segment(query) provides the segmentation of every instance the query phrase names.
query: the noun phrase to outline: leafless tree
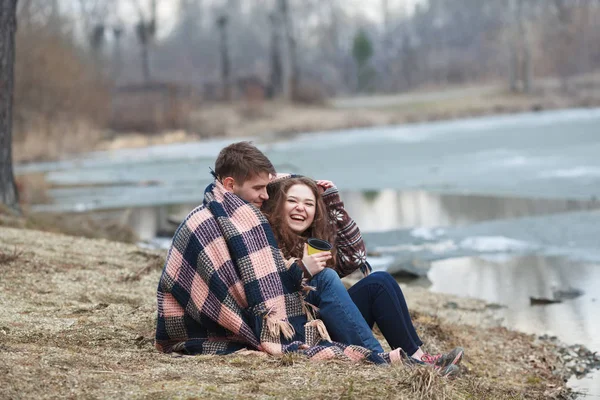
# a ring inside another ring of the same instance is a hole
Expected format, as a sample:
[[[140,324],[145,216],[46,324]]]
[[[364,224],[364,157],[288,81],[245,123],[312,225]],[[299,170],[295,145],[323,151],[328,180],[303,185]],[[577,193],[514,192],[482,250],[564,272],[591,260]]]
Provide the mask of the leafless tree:
[[[227,30],[228,22],[228,16],[222,15],[217,20],[217,24],[219,28],[220,36],[221,67],[222,91],[223,100],[227,101],[231,101],[231,71],[228,47],[228,34]]]
[[[284,91],[290,101],[296,99],[299,77],[299,70],[297,56],[297,44],[293,29],[288,0],[279,0],[279,11],[281,15],[283,27],[285,32],[287,44],[288,68],[287,81],[284,87]]]
[[[148,83],[151,79],[150,62],[150,47],[156,35],[157,23],[157,0],[150,0],[150,11],[148,15],[144,12],[138,0],[135,0],[135,4],[138,12],[138,22],[136,26],[136,33],[141,49],[141,59],[144,82]]]
[[[14,210],[20,212],[17,189],[15,183],[12,165],[12,114],[14,78],[15,44],[15,36],[17,25],[16,15],[17,7],[17,0],[4,0],[0,2],[0,202]]]
[[[271,62],[270,65],[270,89],[272,97],[276,97],[282,93],[283,75],[283,69],[281,59],[281,53],[280,49],[281,45],[280,36],[280,19],[278,13],[275,12],[270,14],[269,18],[271,23],[271,34],[270,57]]]
[[[526,93],[531,92],[532,80],[532,66],[531,45],[530,32],[526,25],[525,12],[526,0],[511,0],[510,16],[513,20],[511,26],[512,26],[510,44],[510,89],[515,92],[521,90]]]

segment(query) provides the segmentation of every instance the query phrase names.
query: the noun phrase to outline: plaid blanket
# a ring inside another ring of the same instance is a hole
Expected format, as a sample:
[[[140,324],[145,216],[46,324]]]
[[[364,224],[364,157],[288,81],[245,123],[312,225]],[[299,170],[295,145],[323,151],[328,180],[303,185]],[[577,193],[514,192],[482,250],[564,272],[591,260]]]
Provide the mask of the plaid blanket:
[[[392,362],[400,355],[392,353],[378,354],[361,347],[331,342],[323,322],[313,318],[308,305],[304,301],[305,287],[300,268],[283,259],[267,220],[257,208],[224,189],[220,182],[216,181],[207,187],[203,204],[192,211],[181,224],[174,236],[157,290],[158,312],[156,346],[159,351],[167,353],[176,352],[187,354],[228,354],[245,348],[263,351],[273,355],[298,351],[316,360],[336,358],[356,361],[365,360],[379,364]]]

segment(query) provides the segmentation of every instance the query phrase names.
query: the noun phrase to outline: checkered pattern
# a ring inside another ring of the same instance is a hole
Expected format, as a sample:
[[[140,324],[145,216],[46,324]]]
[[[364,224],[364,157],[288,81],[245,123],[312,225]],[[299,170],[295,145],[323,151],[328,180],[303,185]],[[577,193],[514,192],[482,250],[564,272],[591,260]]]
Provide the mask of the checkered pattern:
[[[218,181],[207,187],[203,204],[191,212],[176,231],[158,287],[158,318],[156,336],[156,348],[164,353],[177,352],[188,354],[228,354],[244,348],[261,350],[271,354],[280,354],[292,351],[301,351],[314,359],[342,358],[348,360],[365,360],[377,363],[386,363],[385,357],[356,346],[349,346],[322,340],[329,336],[320,321],[308,321],[303,293],[302,272],[295,263],[288,267],[279,250],[268,222],[259,210],[223,188]],[[310,338],[310,345],[305,344],[305,332]]]

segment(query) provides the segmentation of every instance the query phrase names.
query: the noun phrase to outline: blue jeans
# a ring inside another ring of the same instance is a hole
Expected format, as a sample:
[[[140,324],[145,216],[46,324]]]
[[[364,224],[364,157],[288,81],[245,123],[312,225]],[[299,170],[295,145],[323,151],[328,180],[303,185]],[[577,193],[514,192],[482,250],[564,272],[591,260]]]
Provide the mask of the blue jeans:
[[[358,308],[356,307],[344,285],[338,275],[333,269],[326,268],[312,278],[308,285],[316,287],[316,290],[309,293],[305,300],[319,308],[319,315],[327,328],[332,340],[341,343],[358,345],[379,353],[383,352],[381,345],[373,335],[372,330],[367,324]]]
[[[370,328],[376,323],[388,343],[392,349],[401,348],[409,355],[414,354],[423,343],[418,336],[413,325],[404,296],[399,285],[389,273],[377,271],[362,279],[348,290],[350,296]]]
[[[309,293],[306,300],[320,309],[319,313],[328,330],[332,340],[342,343],[358,345],[377,352],[383,352],[381,345],[373,335],[372,328],[376,322],[387,341],[393,349],[400,347],[410,355],[414,353],[422,344],[412,324],[404,298],[399,286],[391,275],[386,272],[375,272],[364,278],[347,291],[340,278],[334,270],[327,268],[312,278],[309,284],[318,290]]]

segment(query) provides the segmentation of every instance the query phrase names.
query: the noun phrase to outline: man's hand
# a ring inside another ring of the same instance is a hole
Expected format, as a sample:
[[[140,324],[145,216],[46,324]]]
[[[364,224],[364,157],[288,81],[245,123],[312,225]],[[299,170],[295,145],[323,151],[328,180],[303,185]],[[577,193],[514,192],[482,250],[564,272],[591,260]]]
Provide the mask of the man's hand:
[[[326,190],[335,186],[333,182],[328,180],[316,180],[316,183],[319,189],[320,194],[321,194]]]
[[[332,258],[331,252],[321,252],[310,255],[308,255],[308,246],[305,242],[304,248],[304,252],[302,260],[304,266],[312,276],[314,276],[321,272],[325,267],[327,261]]]

